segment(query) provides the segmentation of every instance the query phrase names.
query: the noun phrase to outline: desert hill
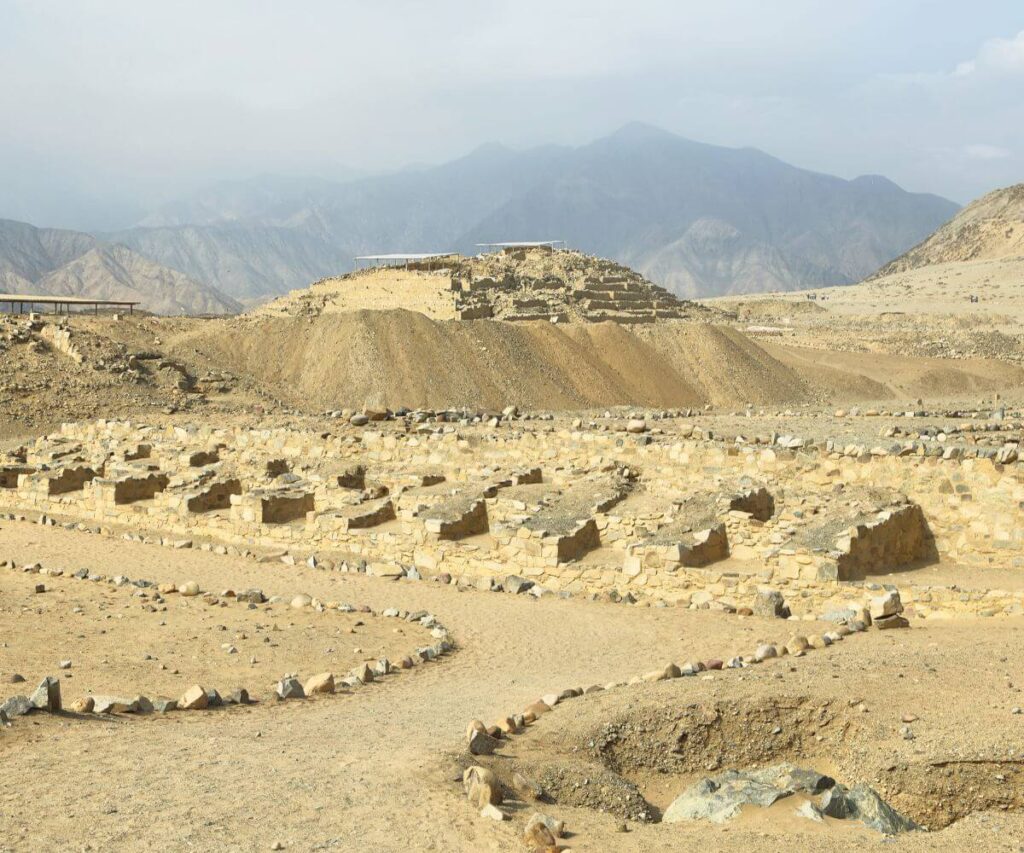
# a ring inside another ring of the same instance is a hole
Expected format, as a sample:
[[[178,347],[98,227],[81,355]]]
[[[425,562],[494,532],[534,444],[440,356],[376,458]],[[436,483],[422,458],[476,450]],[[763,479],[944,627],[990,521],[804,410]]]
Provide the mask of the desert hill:
[[[88,234],[58,229],[40,229],[24,223],[0,219],[0,292],[74,296],[140,301],[142,309],[161,314],[214,314],[233,313],[240,310],[240,305],[214,288],[201,284],[178,271],[156,263],[122,245],[103,243]]]
[[[880,278],[913,269],[941,264],[1008,259],[1024,259],[1024,183],[996,190],[974,201],[917,246],[884,266],[871,278]]]
[[[1019,337],[1019,326],[1024,316],[1024,216],[1024,183],[995,191],[977,199],[915,247],[857,285],[762,297],[784,307],[809,298],[832,314],[907,317],[930,318],[927,323],[939,322],[935,318],[957,318],[955,325],[972,324],[987,332],[997,331]],[[956,330],[952,328],[929,331],[932,338],[949,338]],[[737,305],[713,301],[709,303],[725,310],[735,310]],[[1012,346],[1013,361],[1018,361],[1020,347]],[[829,324],[830,319],[819,317],[815,322]],[[749,313],[749,304],[740,311]]]
[[[566,239],[572,247],[630,265],[652,281],[686,297],[854,283],[925,237],[957,211],[957,205],[935,196],[908,193],[883,178],[870,176],[847,180],[800,169],[754,149],[733,149],[699,143],[645,125],[630,125],[610,136],[579,148],[548,146],[519,152],[491,144],[444,165],[345,182],[268,179],[213,188],[153,212],[136,227],[108,237],[243,301],[260,300],[351,269],[355,255],[391,251],[453,251],[473,255],[478,242],[514,239]]]

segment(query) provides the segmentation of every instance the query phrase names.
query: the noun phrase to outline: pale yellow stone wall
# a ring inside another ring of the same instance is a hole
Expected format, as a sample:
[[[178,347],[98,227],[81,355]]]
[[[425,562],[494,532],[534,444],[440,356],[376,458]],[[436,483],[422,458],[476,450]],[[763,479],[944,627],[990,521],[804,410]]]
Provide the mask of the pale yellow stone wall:
[[[724,521],[733,558],[745,563],[752,572],[732,577],[706,569],[687,569],[656,548],[637,554],[634,545],[645,521],[611,510],[593,516],[601,544],[600,559],[558,560],[558,539],[525,528],[492,524],[490,533],[460,541],[440,540],[406,512],[383,526],[352,530],[329,510],[357,501],[357,493],[334,484],[323,472],[357,463],[367,467],[367,481],[399,483],[409,470],[441,472],[453,487],[474,488],[495,472],[541,465],[546,482],[579,471],[597,472],[624,465],[640,473],[642,487],[653,501],[671,502],[692,493],[734,488],[741,483],[765,484],[772,492],[825,494],[840,484],[896,489],[921,508],[939,556],[965,566],[964,587],[970,587],[970,566],[1024,567],[1024,468],[991,460],[861,454],[855,458],[818,449],[796,451],[719,444],[699,438],[637,442],[620,434],[551,429],[488,429],[400,434],[369,429],[332,435],[281,429],[217,429],[207,426],[158,428],[104,421],[63,426],[58,438],[68,447],[81,446],[78,464],[100,465],[136,452],[142,442],[154,448],[148,463],[182,466],[197,453],[219,448],[220,465],[243,480],[243,494],[231,496],[231,512],[191,513],[184,509],[184,493],[171,489],[150,501],[117,505],[111,498],[111,480],[95,480],[78,491],[49,496],[45,481],[60,469],[19,475],[17,489],[0,489],[0,508],[40,512],[108,525],[127,525],[145,532],[259,548],[343,553],[377,566],[414,565],[424,574],[448,573],[455,577],[482,578],[520,574],[552,590],[578,593],[629,592],[682,603],[734,598],[738,607],[762,584],[777,586],[802,608],[861,593],[819,579],[835,556],[787,546],[785,513],[763,523],[740,511],[727,512]],[[313,494],[313,511],[288,524],[264,524],[253,486],[266,487],[266,460],[287,459]],[[923,612],[1008,612],[1022,605],[1017,594],[928,590],[903,596]],[[42,442],[28,454],[31,464],[56,456],[52,445]],[[891,546],[898,550],[899,529],[893,529]],[[856,536],[845,549],[857,551]],[[489,515],[496,498],[487,498]]]

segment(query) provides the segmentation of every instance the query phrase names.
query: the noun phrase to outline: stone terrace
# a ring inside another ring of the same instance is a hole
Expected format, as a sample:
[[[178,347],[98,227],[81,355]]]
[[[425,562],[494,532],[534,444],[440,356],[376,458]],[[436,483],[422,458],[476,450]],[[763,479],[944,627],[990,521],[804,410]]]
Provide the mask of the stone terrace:
[[[105,421],[65,425],[59,433],[41,438],[0,466],[0,507],[13,511],[35,511],[88,526],[155,536],[183,545],[198,542],[334,556],[378,574],[402,571],[489,585],[517,576],[549,592],[644,597],[676,604],[738,606],[764,585],[783,588],[791,605],[806,611],[849,596],[864,576],[897,571],[940,559],[962,565],[967,588],[971,566],[1024,566],[1023,481],[1021,466],[987,458],[963,459],[916,455],[847,455],[827,444],[785,448],[727,444],[691,436],[602,433],[549,424],[514,422],[465,426],[422,424],[414,429],[381,422],[366,428],[341,427],[336,434],[277,429],[148,426]],[[1023,602],[1017,594],[928,588],[917,601],[920,614],[941,610],[1020,612]]]

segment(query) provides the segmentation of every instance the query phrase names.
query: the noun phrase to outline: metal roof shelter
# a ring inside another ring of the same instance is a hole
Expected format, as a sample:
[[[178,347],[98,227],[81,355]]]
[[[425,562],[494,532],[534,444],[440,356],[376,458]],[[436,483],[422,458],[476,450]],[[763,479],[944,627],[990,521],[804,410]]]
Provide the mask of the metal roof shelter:
[[[112,307],[127,308],[131,315],[135,306],[140,305],[139,301],[97,299],[82,297],[60,296],[47,296],[35,294],[8,294],[0,293],[0,307],[8,303],[10,313],[24,313],[26,304],[31,314],[34,305],[52,305],[55,313],[70,313],[72,306],[87,307],[91,306],[98,315],[100,307]],[[19,310],[14,311],[17,305]]]
[[[554,248],[559,245],[565,246],[565,240],[547,240],[545,241],[523,241],[501,242],[477,243],[476,246],[486,248],[497,248],[502,249],[548,247]]]
[[[431,252],[429,253],[397,253],[375,254],[358,256],[354,259],[357,263],[362,262],[369,262],[374,266],[380,265],[389,266],[399,266],[403,265],[407,266],[411,263],[416,263],[435,259],[456,256],[456,252]]]

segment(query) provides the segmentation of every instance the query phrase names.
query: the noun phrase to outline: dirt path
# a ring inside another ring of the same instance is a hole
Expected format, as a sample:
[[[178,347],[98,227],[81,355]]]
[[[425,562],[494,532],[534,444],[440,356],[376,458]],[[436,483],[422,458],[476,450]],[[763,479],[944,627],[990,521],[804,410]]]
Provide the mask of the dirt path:
[[[0,526],[0,553],[5,559],[165,581],[192,578],[205,588],[261,586],[267,594],[300,590],[322,598],[433,611],[452,631],[461,649],[449,658],[346,695],[303,702],[132,719],[29,717],[0,735],[0,759],[6,782],[0,789],[0,850],[149,850],[157,840],[167,850],[267,851],[278,841],[288,850],[518,850],[516,822],[497,825],[479,818],[445,778],[466,722],[473,716],[492,721],[550,690],[627,678],[668,661],[740,651],[762,638],[777,639],[789,631],[784,624],[714,614],[455,590],[428,582],[389,581],[126,542],[23,523]],[[588,833],[570,841],[576,850],[688,849],[693,833],[673,835],[667,826],[620,836],[611,817],[571,814],[571,824],[589,823]],[[902,849],[950,849],[968,838],[980,848],[1000,849],[1001,834],[1021,828],[1015,817],[979,814],[934,837],[900,841]],[[779,839],[754,827],[715,828],[715,849],[773,850]],[[823,692],[841,697],[843,685],[830,655],[807,659]],[[843,849],[848,841],[818,834],[801,837],[801,849]],[[886,657],[894,640],[875,632],[850,640]],[[77,695],[71,681],[65,682],[66,702]],[[48,673],[23,672],[30,682]]]
[[[459,735],[469,718],[493,719],[551,689],[627,677],[672,658],[717,654],[746,634],[755,638],[764,626],[699,613],[681,623],[678,611],[457,591],[425,582],[393,582],[125,542],[13,522],[0,528],[0,551],[6,559],[75,569],[80,567],[160,581],[192,578],[205,588],[261,586],[268,595],[284,588],[322,597],[433,611],[449,626],[461,648],[452,658],[347,696],[280,706],[120,721],[96,719],[84,722],[32,717],[0,738],[0,756],[7,778],[18,780],[0,790],[0,850],[55,849],[142,850],[158,837],[171,849],[267,850],[278,839],[289,849],[388,850],[508,849],[498,836],[440,781],[441,755],[459,747]],[[24,672],[29,681],[47,674]]]

